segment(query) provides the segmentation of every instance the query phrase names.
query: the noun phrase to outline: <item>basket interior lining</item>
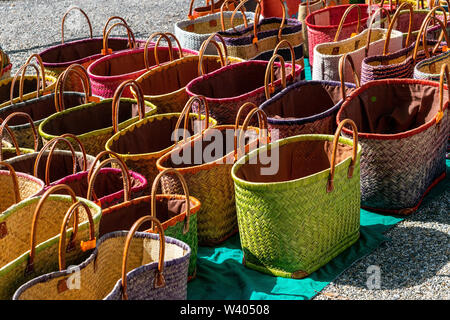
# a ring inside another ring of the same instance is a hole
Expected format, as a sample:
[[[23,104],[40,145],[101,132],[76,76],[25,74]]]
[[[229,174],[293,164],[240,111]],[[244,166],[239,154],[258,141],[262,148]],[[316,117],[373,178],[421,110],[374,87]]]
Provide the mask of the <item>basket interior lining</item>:
[[[23,95],[33,92],[36,92],[37,86],[37,82],[36,77],[32,78],[25,78],[24,81]],[[7,84],[3,85],[0,86],[0,104],[10,101],[10,93],[12,81]],[[13,96],[14,98],[19,97],[19,95],[20,79],[17,79],[14,88],[14,92]]]
[[[343,107],[339,120],[350,118],[356,123],[359,132],[363,133],[384,134],[394,134],[403,132],[414,129],[428,122],[434,118],[439,109],[439,87],[427,86],[418,84],[384,83],[368,87],[356,97],[349,101],[347,105]],[[448,95],[444,92],[444,97]]]
[[[332,142],[324,140],[304,140],[285,144],[279,147],[279,158],[277,159],[271,151],[268,152],[268,157],[273,157],[275,162],[278,160],[278,169],[275,174],[270,175],[262,174],[262,168],[268,168],[271,164],[262,164],[267,162],[262,161],[259,154],[249,162],[248,161],[237,169],[236,174],[237,177],[248,182],[259,183],[264,183],[283,182],[303,178],[316,173],[330,168],[331,155],[332,151]],[[339,143],[336,155],[336,164],[352,156],[352,146]]]

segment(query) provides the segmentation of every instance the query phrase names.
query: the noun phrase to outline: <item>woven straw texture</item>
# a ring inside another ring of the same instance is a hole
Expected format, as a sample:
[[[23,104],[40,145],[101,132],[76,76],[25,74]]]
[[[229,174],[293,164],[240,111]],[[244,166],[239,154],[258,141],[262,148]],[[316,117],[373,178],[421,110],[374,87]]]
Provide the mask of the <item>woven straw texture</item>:
[[[325,8],[314,12],[307,16],[305,21],[307,28],[309,48],[309,53],[310,65],[314,64],[314,51],[315,46],[321,43],[333,41],[337,31],[339,24],[344,13],[350,5],[341,5],[339,6],[334,6]],[[356,30],[358,18],[357,10],[352,10],[348,15],[346,20],[343,26],[338,40],[343,40],[349,38]],[[368,18],[368,5],[359,4],[361,11],[360,28],[365,29]]]
[[[183,20],[174,24],[175,35],[179,40],[182,47],[194,50],[199,51],[202,44],[212,34],[223,30],[221,28],[220,18],[221,14],[219,13],[210,14],[193,20]],[[244,20],[241,12],[237,12],[234,21],[235,27],[238,31],[244,27]],[[230,21],[232,13],[227,11],[223,13],[224,17],[225,30],[232,28]],[[204,53],[207,55],[212,55],[216,54],[216,49],[212,46],[208,46]],[[255,16],[254,12],[246,12],[245,14],[248,20],[254,21]]]
[[[0,215],[0,221],[7,230],[7,235],[1,239],[0,244],[0,299],[10,299],[19,286],[38,276],[58,269],[58,254],[59,236],[64,215],[73,202],[69,196],[57,195],[51,195],[44,204],[37,223],[36,240],[36,249],[34,263],[34,272],[25,275],[25,270],[28,263],[30,244],[30,237],[33,214],[40,197],[31,198],[11,207]],[[79,222],[77,240],[89,240],[88,218],[84,208],[80,208]],[[98,228],[101,216],[101,208],[93,203],[81,198],[76,200],[86,203],[91,211],[94,221],[96,237],[98,234]],[[66,260],[68,265],[78,263],[87,256],[78,248],[66,253]],[[71,226],[65,238],[70,239],[72,232]],[[72,226],[73,221],[67,225]]]
[[[27,199],[34,196],[38,194],[43,190],[44,186],[44,182],[41,180],[27,174],[19,172],[16,172],[19,192],[20,196],[20,200]],[[15,196],[13,184],[13,178],[8,170],[0,170],[0,213],[2,213],[10,207],[15,204]]]
[[[100,239],[96,249],[84,262],[77,266],[80,270],[80,289],[74,290],[68,290],[58,293],[58,282],[71,276],[71,271],[53,272],[32,280],[21,287],[14,295],[14,299],[27,300],[122,300],[122,292],[121,279],[123,250],[127,232],[121,231],[107,234]],[[129,300],[167,300],[172,299],[179,300],[187,298],[187,273],[190,249],[185,243],[169,237],[165,237],[164,276],[166,284],[163,288],[154,288],[155,278],[159,257],[159,235],[139,232],[134,235],[128,252],[127,275],[127,292]]]
[[[115,152],[124,161],[128,168],[143,175],[148,180],[148,187],[150,187],[159,172],[156,166],[157,159],[170,151],[175,147],[175,143],[162,148],[160,141],[172,141],[171,136],[175,128],[176,122],[182,113],[168,113],[166,114],[160,114],[148,117],[135,123],[120,131],[110,138],[107,142],[105,148],[106,150]],[[126,145],[124,141],[131,141],[129,140],[140,141],[142,149],[147,148],[153,152],[134,153],[130,152],[125,149]],[[156,129],[149,129],[153,132],[166,132],[165,128],[170,120],[171,124],[171,129],[168,137],[159,137],[159,139],[149,139],[146,135],[146,129],[152,127]],[[209,127],[213,127],[217,124],[217,120],[210,118]],[[190,118],[198,119],[196,114],[190,114]]]
[[[264,79],[260,82],[262,85],[257,84],[252,84],[246,87],[251,87],[252,90],[239,95],[217,98],[202,91],[207,86],[209,92],[215,92],[213,85],[220,86],[221,88],[215,88],[218,92],[222,91],[222,87],[229,88],[236,88],[236,83],[242,83],[242,81],[237,81],[244,76],[254,79],[258,77],[258,75],[253,67],[258,65],[267,66],[268,62],[264,61],[247,61],[245,62],[229,65],[213,72],[197,78],[189,83],[186,88],[187,94],[191,97],[197,95],[203,95],[207,99],[210,116],[217,120],[218,125],[234,124],[239,109],[245,102],[251,102],[258,106],[266,100],[264,83]],[[295,81],[304,79],[305,74],[304,69],[301,65],[296,64]],[[291,68],[291,64],[286,64],[287,81],[292,81]],[[281,79],[277,79],[274,83],[275,92],[281,90],[282,86]],[[273,63],[276,68],[281,69],[280,63]],[[193,112],[198,112],[197,106],[193,106]],[[204,109],[200,111],[204,114]],[[201,91],[196,88],[201,88]],[[251,71],[255,72],[253,75]]]
[[[170,113],[174,113],[181,112],[189,99],[189,95],[186,91],[186,85],[192,80],[198,77],[198,72],[197,74],[199,60],[199,56],[189,56],[152,69],[135,80],[143,87],[145,100],[157,106],[157,114]],[[149,94],[146,88],[152,88],[155,83],[173,83],[169,87],[173,87],[174,78],[167,75],[177,73],[178,77],[184,79],[183,83],[179,84],[176,90],[170,92],[166,92],[162,94]],[[203,56],[203,62],[208,65],[207,70],[210,72],[221,68],[220,61],[217,56]],[[230,64],[242,62],[244,60],[237,58],[229,57],[228,60]]]
[[[447,141],[450,131],[450,121],[447,104],[442,119],[437,125],[434,117],[426,123],[408,131],[397,134],[375,134],[369,135],[365,133],[359,132],[359,140],[363,151],[361,157],[361,203],[362,207],[377,211],[405,215],[413,213],[417,209],[426,193],[440,180],[444,178],[446,173],[445,159],[446,155]],[[346,100],[337,116],[338,123],[343,117],[352,118],[345,111],[351,101],[360,101],[374,95],[370,93],[371,84],[369,83],[356,91]],[[419,80],[412,80],[408,83],[403,81],[389,80],[388,85],[401,87],[419,85],[423,86],[424,90],[433,86],[433,82],[425,82],[421,85]],[[369,113],[374,112],[369,109],[360,112]],[[411,101],[418,98],[411,95]],[[344,129],[343,135],[350,135]],[[385,81],[379,85],[386,85]],[[355,119],[358,114],[354,114]]]
[[[415,65],[414,70],[414,78],[417,79],[427,80],[434,81],[440,81],[440,76],[439,72],[443,64],[449,64],[450,58],[450,51],[448,51],[427,59],[423,59],[422,61]]]
[[[302,24],[302,32],[304,44],[303,46],[304,48],[303,53],[304,51],[304,57],[308,58],[309,56],[308,36],[307,31],[307,27],[305,23],[305,20],[308,14],[319,10],[323,8],[323,2],[320,0],[315,0],[311,1],[307,0],[309,3],[307,8],[307,2],[303,2],[299,4],[298,13],[298,19]]]
[[[214,246],[224,241],[238,231],[234,193],[234,187],[230,173],[234,159],[234,150],[222,157],[216,155],[213,161],[197,165],[188,164],[183,168],[176,168],[177,171],[182,174],[189,188],[190,194],[201,202],[201,207],[198,213],[198,237],[199,245],[203,245]],[[181,194],[183,190],[181,184],[177,178],[170,174],[162,176],[161,183],[163,193],[170,194]],[[211,141],[209,136],[210,132],[205,131],[203,135],[181,146],[188,153],[194,151],[196,154],[201,147],[201,155],[207,147],[201,141]],[[164,169],[172,167],[171,159],[174,154],[179,154],[177,148],[159,158],[157,164],[158,170],[163,171]],[[228,125],[223,125],[214,127],[216,133],[220,131],[223,137],[223,141],[226,141],[227,130],[234,130],[234,126]],[[257,140],[255,137],[250,143],[250,146],[255,147]],[[248,127],[253,131],[259,134],[259,128]]]
[[[367,56],[372,56],[382,54],[387,30],[388,29],[372,28],[369,49],[366,56],[367,33],[370,31],[366,29],[359,34],[351,38],[335,42],[329,42],[318,44],[314,49],[314,61],[312,71],[312,80],[318,80],[340,81],[338,66],[341,58],[346,53],[352,58],[357,76],[360,78],[361,74],[361,66],[363,59]],[[402,50],[402,33],[396,30],[392,30],[389,45],[389,52]],[[350,64],[345,64],[344,81],[349,82],[354,82],[352,68]]]
[[[39,133],[44,144],[54,138],[66,133],[71,133],[75,134],[85,147],[86,153],[95,156],[100,152],[105,150],[105,145],[108,140],[114,133],[111,121],[109,126],[105,127],[105,119],[112,119],[112,98],[82,105],[56,113],[44,120],[39,126]],[[84,119],[95,113],[95,118],[91,118],[93,125],[96,129],[92,131],[82,132],[77,127],[77,120]],[[134,117],[125,121],[119,123],[118,129],[121,130],[140,119],[138,117]],[[156,113],[156,107],[151,103],[145,101],[146,110],[151,109],[145,113],[146,117]],[[136,101],[128,98],[121,98],[119,103],[136,103]],[[62,127],[63,123],[71,124],[66,127]],[[69,136],[68,141],[74,142]],[[66,149],[65,145],[63,148]]]
[[[0,81],[0,109],[7,106],[11,104],[10,94],[10,91],[13,78],[7,78]],[[24,76],[24,84],[23,101],[25,101],[36,97],[37,93],[36,91],[37,87],[36,80],[36,76]],[[46,74],[45,78],[46,80],[46,88],[45,93],[53,91],[56,82],[56,78],[50,75]],[[20,102],[20,99],[18,95],[19,88],[19,84],[16,80],[15,89],[15,94],[12,103],[13,104]],[[42,89],[38,91],[40,96],[45,92]]]
[[[341,82],[327,81],[299,81],[289,86],[274,96],[264,102],[260,107],[267,115],[268,119],[268,127],[273,141],[277,140],[276,136],[281,139],[302,134],[333,134],[336,130],[336,115],[342,104],[342,98],[336,104],[331,98],[324,102],[320,99],[313,107],[307,108],[303,104],[312,104],[310,97],[314,97],[319,94],[324,97],[327,91],[331,93],[338,91],[341,86]],[[278,114],[272,111],[279,103],[285,108]],[[346,83],[347,92],[355,88],[355,84]],[[283,110],[293,110],[294,114]],[[327,106],[325,109],[321,106]],[[339,98],[342,95],[338,94]],[[310,98],[307,101],[306,97]]]
[[[414,70],[415,65],[426,58],[422,45],[421,45],[417,55],[416,60],[413,59],[412,54],[414,49],[415,43],[413,43],[408,47],[390,54],[367,57],[362,61],[361,70],[361,85],[373,80],[379,80],[393,78],[413,78]],[[436,44],[436,40],[426,40],[430,47]],[[438,54],[442,52],[442,47],[439,47],[435,54]],[[432,48],[429,49],[431,53]]]
[[[116,90],[122,82],[130,79],[134,80],[149,70],[159,65],[150,63],[149,69],[145,69],[144,54],[144,48],[140,48],[118,52],[99,59],[92,63],[87,70],[92,86],[92,94],[104,98],[112,98]],[[164,51],[166,59],[161,59],[159,64],[169,62],[168,47],[158,47],[159,54]],[[195,51],[184,49],[181,50],[185,56],[199,54]],[[134,98],[129,88],[126,88],[122,97]],[[177,48],[172,49],[174,57],[177,57],[179,53]],[[149,55],[153,55],[153,47],[148,47]],[[126,70],[122,69],[124,64],[126,64]]]
[[[267,179],[272,183],[246,181],[236,175],[244,163],[267,148],[262,147],[241,158],[234,166],[232,172],[236,193],[236,204],[240,238],[244,256],[244,263],[247,267],[276,276],[292,278],[301,278],[305,277],[324,265],[356,241],[359,236],[360,182],[359,160],[361,149],[358,145],[358,153],[352,178],[347,178],[348,168],[351,162],[351,156],[336,164],[334,180],[335,186],[333,191],[327,193],[327,185],[330,169],[312,173],[301,178],[287,181],[277,182]],[[301,135],[279,140],[280,148],[298,142],[307,144],[312,141],[333,141],[333,135]],[[298,151],[295,156],[300,166],[309,166],[315,159],[306,155],[304,151]],[[349,146],[353,145],[352,140],[340,138],[338,143]],[[273,143],[268,146],[277,147]],[[303,152],[304,158],[299,158]]]

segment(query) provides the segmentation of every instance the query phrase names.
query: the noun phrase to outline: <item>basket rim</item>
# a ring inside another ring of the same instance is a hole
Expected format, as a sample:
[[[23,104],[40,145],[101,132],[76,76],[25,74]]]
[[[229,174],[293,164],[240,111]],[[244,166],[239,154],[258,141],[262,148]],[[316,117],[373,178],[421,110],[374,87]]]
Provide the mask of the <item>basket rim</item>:
[[[430,86],[439,88],[439,83],[434,81],[418,79],[383,79],[381,80],[375,80],[368,82],[355,90],[346,98],[339,111],[336,117],[336,123],[339,125],[341,121],[341,117],[342,113],[349,103],[354,99],[362,92],[373,86],[388,84],[389,85],[413,85],[417,84]],[[419,126],[409,130],[394,134],[379,134],[362,132],[358,131],[358,137],[360,138],[378,140],[395,140],[407,138],[422,132],[424,131],[436,123],[436,117],[433,117],[431,120]],[[449,101],[445,101],[443,107],[444,112],[448,109]],[[350,130],[345,127],[341,130],[347,134],[353,134]],[[447,85],[444,85],[444,90],[447,90]]]
[[[313,179],[315,180],[322,179],[328,179],[330,168],[325,169],[301,178],[293,179],[288,181],[268,182],[251,182],[237,177],[236,173],[246,162],[250,158],[277,145],[280,147],[293,142],[302,141],[327,141],[332,142],[334,138],[334,135],[320,134],[303,134],[301,135],[293,136],[281,139],[256,149],[238,159],[231,169],[231,175],[236,185],[242,186],[254,190],[262,190],[270,188],[275,188],[278,190],[284,189],[291,185],[300,183],[305,185]],[[342,167],[350,164],[352,156],[351,155],[340,162],[335,164],[336,172]],[[340,136],[338,142],[353,147],[353,140],[345,137]],[[359,165],[359,160],[362,148],[358,142],[357,159],[355,166]]]
[[[24,200],[35,196],[41,193],[45,187],[45,185],[44,181],[32,175],[26,173],[20,172],[16,172],[17,177],[19,178],[19,177],[32,182],[35,183],[40,186],[40,190],[35,193],[27,198],[23,199]],[[0,169],[0,175],[10,175],[10,173],[8,170],[4,170]],[[0,213],[0,218],[2,214],[3,216],[3,213]]]
[[[323,30],[321,31],[335,29],[337,28],[339,24],[333,25],[317,25],[310,22],[311,18],[312,20],[315,15],[322,13],[326,11],[332,11],[336,9],[337,8],[348,7],[352,5],[353,4],[343,4],[345,5],[341,5],[329,7],[318,10],[311,13],[306,17],[304,21],[308,28],[309,29],[310,28],[314,30]],[[357,20],[352,22],[344,23],[343,28],[345,27],[352,26],[357,24]],[[369,6],[366,4],[359,4],[357,5],[361,7],[361,9],[368,9]],[[363,25],[369,18],[370,17],[365,17],[360,20],[360,21]],[[368,11],[366,10],[362,10],[362,12]]]

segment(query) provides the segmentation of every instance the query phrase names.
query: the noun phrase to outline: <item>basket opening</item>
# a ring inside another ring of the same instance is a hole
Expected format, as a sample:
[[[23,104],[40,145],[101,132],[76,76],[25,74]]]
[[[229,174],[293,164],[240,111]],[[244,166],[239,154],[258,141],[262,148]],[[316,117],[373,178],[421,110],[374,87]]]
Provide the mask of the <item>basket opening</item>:
[[[31,117],[33,121],[38,121],[44,119],[57,112],[55,107],[54,100],[54,94],[50,94],[36,99],[31,99],[14,105],[14,108],[10,108],[8,107],[0,109],[0,118],[5,119],[9,115],[15,112],[22,112],[27,113]],[[84,94],[80,93],[69,93],[65,92],[63,96],[64,100],[64,105],[66,109],[70,109],[70,108],[84,104]],[[9,126],[13,126],[25,124],[30,124],[25,118],[21,117],[17,117],[12,119],[8,123]]]
[[[202,95],[209,98],[213,98],[217,99],[234,97],[246,94],[264,86],[264,81],[267,64],[265,63],[244,63],[239,65],[239,68],[228,68],[207,78],[207,81],[197,81],[190,86],[189,89],[193,95]],[[281,78],[281,72],[280,65],[276,63],[275,66],[275,79],[277,80]],[[290,76],[291,68],[290,66],[286,66],[286,74]]]
[[[194,21],[188,23],[184,23],[182,27],[180,26],[182,30],[195,34],[201,34],[208,35],[215,32],[219,32],[222,30],[220,20],[220,16],[216,15],[214,16],[212,15],[207,17],[210,19],[205,20],[203,17]],[[244,20],[241,12],[237,12],[233,22],[237,30],[239,30],[241,25],[244,25]],[[232,12],[224,11],[224,18],[225,30],[232,28],[230,21],[231,16]],[[249,25],[253,17],[247,12],[246,14]],[[216,48],[211,45],[209,45],[208,48]],[[203,21],[198,21],[201,19]]]
[[[323,28],[326,28],[326,32],[330,32],[334,35],[344,13],[350,5],[339,5],[330,7],[316,11],[307,16],[306,21],[309,26],[314,28],[316,26]],[[351,25],[356,25],[358,18],[358,13],[356,9],[350,11],[344,23],[344,27]],[[368,5],[360,5],[361,11],[361,26],[365,26],[366,22],[368,18]]]
[[[113,140],[110,149],[119,154],[141,154],[157,152],[161,151],[173,145],[174,141],[172,137],[178,119],[178,115],[162,117],[155,117],[152,121],[148,121],[141,125],[135,125],[133,130],[129,130],[124,134]],[[193,121],[197,119],[196,115],[190,116],[191,121],[188,121],[188,132],[191,137],[194,133],[194,125]],[[210,119],[210,126],[212,126],[212,122]],[[198,127],[195,132],[197,134]]]
[[[127,54],[122,54],[114,56],[110,58],[104,59],[90,69],[91,73],[96,76],[115,76],[133,73],[139,71],[145,72],[144,50],[139,50],[135,52],[127,52]],[[169,51],[167,47],[159,47],[158,54],[159,64],[164,63],[169,61]],[[153,47],[149,47],[148,52],[149,64],[151,67],[156,65]],[[178,51],[177,47],[172,49],[174,59],[178,57]]]
[[[37,82],[36,77],[32,78],[28,77],[24,79],[24,84],[23,93],[24,95],[32,92],[36,92],[37,86]],[[11,88],[12,80],[8,83],[0,86],[0,104],[10,101],[10,92]],[[14,98],[19,97],[19,85],[20,79],[18,78],[15,84],[14,88],[14,92],[13,96]],[[51,84],[47,82],[48,86],[49,85]]]
[[[42,59],[43,63],[68,63],[72,62],[95,55],[100,55],[103,48],[103,38],[94,38],[78,41],[68,42],[54,47],[41,53],[40,55]],[[128,38],[110,38],[108,41],[108,47],[114,51],[124,50],[128,48]]]
[[[11,206],[15,204],[14,192],[12,179],[9,171],[5,170],[0,170],[0,185],[2,189],[0,196],[0,214],[2,213]],[[25,199],[30,197],[36,194],[41,190],[43,186],[36,181],[32,180],[21,175],[17,176],[19,187],[19,191],[21,199]]]
[[[313,116],[329,110],[337,105],[341,100],[340,85],[332,85],[313,83],[308,83],[303,85],[299,85],[283,94],[277,99],[273,99],[265,106],[261,106],[269,118],[291,120]],[[348,93],[354,90],[353,88],[346,88],[346,92]]]
[[[325,140],[300,140],[285,144],[279,147],[279,162],[278,169],[275,174],[271,175],[263,174],[261,169],[269,166],[262,161],[259,154],[244,164],[239,167],[236,172],[237,177],[248,182],[261,183],[268,183],[288,181],[306,177],[330,168],[331,155],[332,151],[332,142]],[[341,143],[339,143],[336,155],[336,165],[352,155],[352,146]],[[267,156],[272,157],[271,150]]]
[[[185,87],[189,82],[198,77],[198,56],[192,56],[173,62],[169,64],[161,70],[151,71],[149,73],[142,76],[139,82],[145,95],[159,95],[168,94],[179,90],[180,89]],[[203,60],[205,69],[205,73],[210,73],[220,68],[221,68],[220,59],[215,56],[204,56]]]
[[[169,153],[161,163],[162,167],[169,168],[188,168],[215,162],[216,161],[234,154],[234,130],[233,126],[229,126],[220,129],[216,128],[204,132],[201,139],[196,139],[190,143],[183,145],[181,149],[176,149]],[[258,130],[249,128],[246,133],[244,145],[252,144],[253,146],[258,139]]]
[[[93,104],[88,107],[83,107],[70,110],[70,112],[56,117],[45,123],[42,128],[42,131],[50,135],[59,136],[65,133],[71,133],[75,135],[81,135],[93,131],[112,127],[112,99],[107,99],[97,103]],[[119,110],[119,124],[134,117],[138,116],[138,106],[129,99],[121,99]],[[151,109],[146,105],[146,113]]]
[[[347,118],[351,119],[356,123],[359,133],[384,134],[395,134],[400,133],[414,129],[432,120],[439,110],[439,91],[438,84],[435,86],[412,83],[408,84],[391,82],[385,82],[371,86],[367,86],[365,90],[344,104],[338,116],[339,122]]]
[[[127,205],[118,205],[112,208],[105,209],[100,223],[100,236],[101,236],[107,233],[122,230],[129,230],[138,219],[150,213],[151,201],[151,196],[146,196],[138,199]],[[177,216],[182,214],[186,211],[185,198],[169,198],[157,195],[156,208],[156,218],[163,224],[167,221]],[[145,231],[151,228],[150,222],[146,222],[140,227],[138,231]],[[195,203],[191,202],[191,208],[195,207]]]

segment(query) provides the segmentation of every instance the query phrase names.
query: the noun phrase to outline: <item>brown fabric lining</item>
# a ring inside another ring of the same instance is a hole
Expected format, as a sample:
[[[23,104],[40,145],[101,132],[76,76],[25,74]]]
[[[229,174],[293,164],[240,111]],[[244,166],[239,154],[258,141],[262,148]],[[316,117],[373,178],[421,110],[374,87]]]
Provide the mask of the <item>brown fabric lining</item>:
[[[54,94],[48,95],[42,98],[29,100],[19,104],[15,105],[14,109],[10,108],[0,108],[0,118],[5,119],[6,117],[14,112],[22,112],[27,113],[31,117],[33,121],[36,121],[44,119],[53,114],[57,112],[55,107],[54,100]],[[64,103],[65,109],[69,109],[73,107],[78,106],[84,103],[84,95],[64,94]],[[24,124],[28,124],[28,120],[22,117],[17,117],[10,120],[8,125],[12,126]]]
[[[330,168],[331,155],[332,151],[332,142],[316,140],[317,141],[298,141],[283,145],[279,149],[279,164],[277,173],[273,175],[265,175],[261,174],[261,168],[268,168],[269,165],[262,165],[258,154],[257,162],[253,164],[247,163],[243,165],[237,170],[236,175],[239,178],[249,182],[262,183],[288,181],[305,177]],[[336,155],[336,164],[352,156],[352,146],[350,146],[339,143]],[[269,151],[267,155],[269,158],[272,154]]]
[[[185,87],[189,82],[198,77],[198,56],[190,56],[172,64],[161,72],[154,72],[151,77],[144,78],[140,83],[145,95],[161,95],[173,92]],[[203,61],[205,69],[205,73],[210,73],[220,68],[221,68],[220,59],[214,56],[204,56]]]
[[[129,230],[136,221],[143,216],[150,214],[150,203],[151,197],[149,196],[144,199],[146,200],[136,201],[131,204],[125,206],[121,205],[117,206],[113,209],[107,209],[103,215],[100,224],[100,237],[107,233],[122,230]],[[157,199],[156,204],[156,218],[162,223],[186,211],[185,200],[179,199],[169,199],[165,198],[163,199]],[[144,231],[151,228],[150,221],[142,225],[139,229],[139,231]],[[191,208],[195,204],[191,202]]]
[[[10,83],[0,86],[0,104],[10,101],[10,93],[12,81]],[[36,78],[31,78],[33,79],[25,79],[24,82],[24,86],[23,93],[24,95],[33,92],[35,92],[37,88],[37,82]],[[13,98],[19,97],[20,78],[19,77],[16,81],[14,89],[14,93]]]
[[[140,126],[135,126],[134,131],[129,131],[111,144],[111,150],[120,154],[142,154],[156,152],[163,150],[173,145],[175,141],[172,141],[172,134],[175,129],[178,117],[174,116],[172,117],[164,117],[159,119],[155,119],[152,121]],[[188,131],[191,136],[194,134],[193,125],[193,120],[197,119],[197,117],[191,117],[191,121],[188,121]]]
[[[75,44],[69,43],[61,46],[56,49],[45,52],[40,55],[44,63],[61,63],[74,61],[94,55],[101,54],[101,50],[103,49],[103,39],[99,38],[95,38],[93,39],[89,39],[85,41],[80,41],[73,43]],[[108,47],[114,51],[124,50],[128,48],[128,39],[114,39],[112,38],[108,40]]]
[[[172,157],[168,157],[161,165],[167,168],[183,168],[201,165],[203,164],[212,162],[218,160],[234,151],[234,129],[220,129],[216,128],[215,130],[207,131],[203,134],[202,139],[196,139],[193,144],[190,143],[183,145],[182,149],[174,155],[178,156],[184,160],[181,164],[176,164],[172,161]],[[252,129],[248,129],[244,143],[246,145],[258,139],[258,135],[256,131]],[[221,148],[218,150],[212,148],[216,145],[216,133],[219,132],[222,142]],[[205,162],[204,154],[211,156],[213,159],[209,162]],[[207,152],[204,151],[207,147]]]
[[[265,73],[267,65],[250,63],[251,64],[243,64],[238,68],[230,68],[225,71],[208,78],[208,81],[200,81],[190,87],[191,92],[196,95],[202,95],[213,98],[228,98],[246,94],[254,90],[264,86]],[[275,67],[275,79],[277,80],[281,78],[281,70],[279,67]],[[286,75],[290,74],[291,70],[291,67],[286,67]]]
[[[279,119],[294,119],[303,118],[319,114],[328,110],[337,104],[341,99],[340,86],[316,84],[312,83],[312,84],[303,85],[291,90],[280,98],[270,103],[264,110],[268,117]],[[346,93],[348,94],[355,89],[346,89]]]
[[[65,133],[71,133],[77,135],[84,134],[96,130],[112,127],[112,100],[110,99],[106,101],[105,100],[89,107],[85,107],[70,111],[70,117],[68,113],[47,123],[41,130],[47,134],[59,136]],[[129,101],[121,101],[119,109],[119,124],[138,115],[138,111],[137,104],[130,103]],[[146,112],[151,111],[146,105]]]
[[[414,129],[424,124],[433,119],[439,109],[439,88],[417,84],[403,84],[386,83],[369,87],[357,97],[353,99],[343,108],[340,116],[340,120],[348,118],[352,119],[356,124],[358,128],[358,132],[364,133],[387,134],[395,134]]]
[[[111,59],[106,59],[91,69],[92,74],[99,76],[114,76],[132,73],[141,70],[145,70],[144,51],[140,51],[136,52],[131,52],[127,54],[117,56]],[[160,64],[169,61],[169,49],[165,50],[158,50],[158,57]],[[152,46],[148,51],[149,65],[152,66],[156,65],[154,54],[154,50]],[[178,58],[178,49],[172,49],[174,59]]]

